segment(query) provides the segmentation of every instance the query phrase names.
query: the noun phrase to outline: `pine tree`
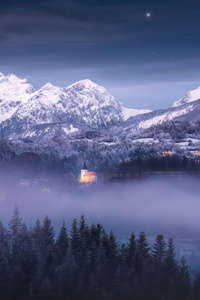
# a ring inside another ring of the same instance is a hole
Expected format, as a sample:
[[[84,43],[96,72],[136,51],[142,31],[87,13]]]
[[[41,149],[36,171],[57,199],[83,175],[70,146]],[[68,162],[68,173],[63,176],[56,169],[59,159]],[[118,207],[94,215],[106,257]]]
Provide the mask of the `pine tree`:
[[[71,227],[70,234],[70,240],[71,244],[72,252],[73,253],[76,264],[80,263],[79,262],[80,246],[80,242],[79,238],[78,229],[77,221],[78,220],[74,219]]]
[[[86,224],[84,215],[82,215],[80,219],[80,221],[78,227],[78,233],[80,238],[82,239],[86,236],[85,235]]]
[[[179,292],[178,291],[178,296],[180,299],[185,300],[189,299],[189,298],[191,291],[191,278],[189,272],[187,264],[186,266],[186,261],[184,257],[182,257],[181,260],[181,264],[179,269],[178,280],[177,289]]]
[[[95,246],[99,246],[100,244],[101,239],[103,232],[103,228],[101,224],[97,224],[96,227],[93,223],[90,228],[90,234],[89,232],[90,237],[91,245],[94,244]]]
[[[165,256],[163,272],[164,274],[165,289],[165,293],[169,298],[171,297],[175,297],[176,293],[178,276],[178,263],[175,257],[176,257],[175,248],[174,243],[172,238],[169,238],[167,246],[167,248]]]
[[[42,243],[44,250],[48,250],[49,247],[53,247],[54,245],[55,239],[54,241],[55,232],[54,228],[51,223],[51,221],[48,216],[46,216],[43,222],[42,231]]]
[[[164,239],[164,236],[162,234],[158,234],[160,235],[157,235],[155,242],[153,246],[152,255],[153,255],[154,263],[156,263],[156,264],[161,266],[165,258],[166,250],[166,243]]]
[[[20,217],[19,208],[16,206],[13,212],[12,218],[11,219],[9,223],[9,229],[10,229],[9,231],[11,238],[14,238],[18,236],[22,228],[22,218]]]
[[[60,232],[55,244],[56,258],[57,262],[59,265],[63,263],[65,259],[69,245],[67,230],[65,223],[65,221],[64,221],[61,228]]]
[[[82,215],[79,222],[78,227],[79,249],[79,255],[78,264],[82,269],[84,266],[84,261],[88,251],[91,251],[91,246],[92,246],[90,238],[90,231],[88,226],[85,221],[85,217]]]
[[[132,232],[131,235],[129,239],[129,241],[127,245],[126,256],[126,261],[128,268],[132,268],[134,264],[135,260],[136,250],[136,239],[134,234]]]
[[[32,239],[34,247],[35,248],[37,253],[38,253],[38,257],[40,255],[42,243],[42,227],[39,220],[37,220],[34,227],[33,226],[32,235]]]
[[[165,259],[164,263],[165,267],[164,266],[165,274],[170,277],[174,275],[177,271],[177,260],[175,258],[176,256],[174,243],[172,238],[169,238],[167,246],[167,249],[165,255]]]
[[[0,222],[0,249],[4,251],[8,251],[8,234],[7,230],[3,225],[1,221]]]
[[[149,254],[150,248],[148,244],[146,236],[144,233],[145,232],[141,232],[138,239],[137,238],[136,245],[136,253],[135,266],[135,271],[137,275],[141,274],[143,272],[144,268],[147,264],[149,262],[150,256],[150,252]]]
[[[165,282],[163,270],[164,270],[164,265],[166,250],[166,243],[162,234],[158,234],[160,235],[157,235],[155,242],[153,246],[152,253],[153,262],[152,269],[152,275],[151,280],[153,283],[154,287],[155,297],[158,297],[163,298],[164,292]]]
[[[43,223],[41,235],[41,252],[40,250],[41,267],[45,272],[46,275],[50,277],[51,275],[51,270],[55,260],[54,250],[55,240],[54,241],[55,232],[54,228],[51,223],[51,220],[50,220],[47,215],[43,221]]]

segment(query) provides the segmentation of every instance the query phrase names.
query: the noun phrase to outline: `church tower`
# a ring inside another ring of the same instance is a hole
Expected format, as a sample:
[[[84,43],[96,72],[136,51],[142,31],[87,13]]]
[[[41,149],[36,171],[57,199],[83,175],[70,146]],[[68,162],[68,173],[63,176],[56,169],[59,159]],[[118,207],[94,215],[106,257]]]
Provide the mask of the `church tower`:
[[[87,172],[88,172],[85,162],[84,161],[84,165],[82,170],[81,171],[81,180],[83,180],[84,182],[84,177]]]

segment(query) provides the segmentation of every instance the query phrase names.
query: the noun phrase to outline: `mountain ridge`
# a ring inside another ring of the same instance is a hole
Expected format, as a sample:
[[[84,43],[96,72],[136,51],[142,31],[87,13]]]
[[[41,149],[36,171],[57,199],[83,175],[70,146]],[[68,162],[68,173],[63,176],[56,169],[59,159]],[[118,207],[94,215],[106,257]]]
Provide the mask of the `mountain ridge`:
[[[5,138],[14,139],[28,139],[36,142],[40,142],[48,136],[50,139],[57,135],[64,137],[76,134],[81,131],[104,129],[113,134],[120,134],[124,135],[136,132],[141,132],[152,127],[166,122],[180,120],[186,121],[199,120],[200,102],[197,98],[200,93],[200,87],[188,93],[182,99],[177,101],[170,107],[166,109],[159,109],[154,111],[146,110],[139,110],[131,108],[127,108],[107,91],[104,87],[100,86],[89,79],[85,79],[77,82],[67,87],[60,87],[47,83],[38,90],[36,90],[28,83],[26,79],[21,79],[12,74],[6,76],[0,73],[0,99],[4,99],[0,101],[0,136]],[[10,87],[10,94],[5,94],[5,85]],[[11,100],[12,88],[15,100]]]
[[[53,164],[53,166],[61,164],[65,171],[78,171],[86,160],[90,165],[100,169],[118,166],[122,163],[140,157],[161,157],[167,153],[175,153],[181,157],[185,156],[196,159],[200,152],[200,99],[193,98],[192,102],[186,99],[177,105],[164,109],[160,109],[153,111],[128,109],[104,88],[94,83],[88,79],[77,82],[65,88],[61,88],[48,83],[36,91],[25,79],[20,79],[14,75],[9,75],[5,78],[3,74],[0,84],[0,107],[8,110],[3,112],[4,119],[0,124],[0,164],[3,160],[7,161],[28,153],[31,161],[31,155],[35,153],[45,166]],[[19,91],[22,87],[23,94],[15,93],[16,99],[10,101],[10,95],[1,93],[1,87],[5,84]]]
[[[174,102],[172,106],[172,107],[176,107],[181,105],[184,104],[188,103],[193,102],[200,99],[200,86],[196,89],[192,90],[187,93],[186,94],[184,97],[179,100]]]
[[[34,90],[32,86],[28,85],[26,79],[21,79],[12,74],[7,76],[1,75],[2,81],[0,87],[0,99],[3,98],[2,94],[2,90],[4,90],[4,84],[12,85],[13,91],[16,101],[11,101],[9,107],[7,104],[13,96],[9,95],[2,104],[1,127],[1,136],[10,136],[16,131],[17,135],[24,130],[25,132],[30,126],[51,123],[66,123],[70,126],[83,125],[97,127],[111,126],[122,122],[131,116],[139,114],[148,113],[150,110],[140,110],[127,108],[107,91],[104,87],[100,86],[88,79],[79,81],[67,87],[62,88],[55,86],[50,83],[46,84],[38,90]],[[22,86],[26,88],[21,95],[15,95],[15,90],[19,89]]]

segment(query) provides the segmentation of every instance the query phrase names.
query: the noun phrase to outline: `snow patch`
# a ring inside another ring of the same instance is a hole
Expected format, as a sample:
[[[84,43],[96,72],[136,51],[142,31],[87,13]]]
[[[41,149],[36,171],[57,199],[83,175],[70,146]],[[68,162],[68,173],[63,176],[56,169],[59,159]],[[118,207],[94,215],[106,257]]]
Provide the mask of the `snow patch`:
[[[70,125],[70,128],[63,128],[63,129],[67,136],[69,133],[73,133],[79,131],[79,129],[74,127],[73,125]]]
[[[190,106],[181,110],[176,111],[172,112],[167,112],[166,114],[157,116],[151,119],[144,121],[140,122],[139,127],[140,128],[146,129],[154,125],[157,125],[167,121],[169,121],[173,119],[182,115],[184,115],[191,111],[193,109],[193,105]]]
[[[148,109],[143,110],[128,108],[127,108],[123,106],[122,107],[122,113],[124,118],[124,122],[125,121],[130,117],[138,115],[148,113],[152,111],[150,110],[146,110]]]

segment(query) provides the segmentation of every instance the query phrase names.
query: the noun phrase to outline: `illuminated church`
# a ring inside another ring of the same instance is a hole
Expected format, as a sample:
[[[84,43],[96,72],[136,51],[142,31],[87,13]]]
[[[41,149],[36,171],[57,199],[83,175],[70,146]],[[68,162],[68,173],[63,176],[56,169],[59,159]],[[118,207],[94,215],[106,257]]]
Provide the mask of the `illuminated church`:
[[[85,162],[83,168],[81,171],[81,177],[79,181],[80,182],[93,182],[97,181],[97,174],[93,171],[88,171]]]

